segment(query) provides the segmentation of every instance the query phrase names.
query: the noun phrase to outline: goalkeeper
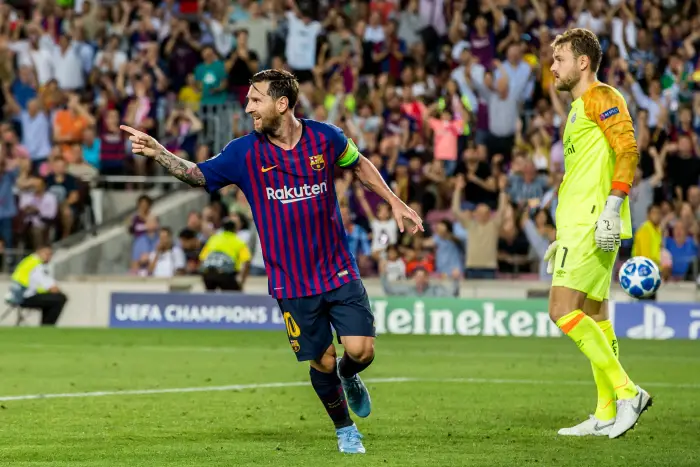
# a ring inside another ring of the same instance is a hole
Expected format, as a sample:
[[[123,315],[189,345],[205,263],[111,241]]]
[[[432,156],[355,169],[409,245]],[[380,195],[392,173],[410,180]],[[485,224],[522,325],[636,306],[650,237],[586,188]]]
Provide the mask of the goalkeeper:
[[[619,345],[608,317],[608,300],[612,273],[621,238],[631,238],[631,222],[628,195],[638,161],[638,154],[632,121],[624,97],[615,89],[597,81],[596,76],[602,57],[601,46],[596,36],[587,29],[572,29],[557,37],[552,45],[554,61],[551,68],[557,90],[570,92],[574,100],[566,124],[564,136],[565,175],[559,191],[559,200],[556,212],[557,236],[545,255],[553,275],[549,304],[550,317],[564,333],[570,337],[591,362],[598,393],[598,403],[594,415],[578,425],[560,430],[559,435],[581,436],[594,435],[616,438],[633,427],[643,411],[652,404],[648,392],[633,383],[618,360]]]

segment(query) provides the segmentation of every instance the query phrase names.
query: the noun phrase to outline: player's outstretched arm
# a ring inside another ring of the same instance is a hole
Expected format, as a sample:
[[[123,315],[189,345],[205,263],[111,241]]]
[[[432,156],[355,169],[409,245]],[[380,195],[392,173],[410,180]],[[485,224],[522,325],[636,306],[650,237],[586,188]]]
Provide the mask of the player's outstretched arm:
[[[205,179],[203,174],[196,164],[178,157],[167,150],[154,138],[144,133],[126,125],[121,125],[120,129],[130,134],[129,138],[132,144],[132,153],[152,158],[167,170],[171,174],[175,177],[191,186],[200,187],[205,185]]]
[[[411,232],[415,234],[419,231],[424,231],[422,220],[414,210],[409,207],[388,187],[383,178],[372,162],[364,156],[359,155],[359,160],[354,167],[354,173],[363,185],[380,196],[390,204],[395,219],[401,232],[404,232],[403,219],[409,219],[416,225]]]

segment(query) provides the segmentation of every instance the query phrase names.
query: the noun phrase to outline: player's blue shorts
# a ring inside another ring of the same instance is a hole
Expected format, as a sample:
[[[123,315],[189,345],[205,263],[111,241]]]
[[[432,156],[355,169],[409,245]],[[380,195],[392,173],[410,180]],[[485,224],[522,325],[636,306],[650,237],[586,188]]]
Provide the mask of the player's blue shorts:
[[[335,329],[340,344],[343,336],[375,336],[374,318],[365,288],[361,280],[354,280],[335,289],[312,296],[277,300],[284,319],[290,344],[299,361],[315,360],[321,357],[333,341],[333,333],[331,326]]]

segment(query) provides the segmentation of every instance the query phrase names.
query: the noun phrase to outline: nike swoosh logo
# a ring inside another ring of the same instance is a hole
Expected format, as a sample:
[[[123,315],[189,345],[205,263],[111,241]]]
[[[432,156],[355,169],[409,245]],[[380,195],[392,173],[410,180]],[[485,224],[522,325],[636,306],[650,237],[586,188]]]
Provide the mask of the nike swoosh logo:
[[[261,170],[264,174],[265,173],[276,168],[277,166],[276,164],[275,166],[267,167],[262,167]]]
[[[637,405],[632,407],[634,411],[637,415],[641,414],[643,401],[643,396],[641,392],[640,392]]]
[[[600,431],[608,427],[610,427],[614,425],[615,421],[613,419],[613,421],[609,423],[604,425],[600,425],[599,421],[595,423],[594,430],[596,431]]]

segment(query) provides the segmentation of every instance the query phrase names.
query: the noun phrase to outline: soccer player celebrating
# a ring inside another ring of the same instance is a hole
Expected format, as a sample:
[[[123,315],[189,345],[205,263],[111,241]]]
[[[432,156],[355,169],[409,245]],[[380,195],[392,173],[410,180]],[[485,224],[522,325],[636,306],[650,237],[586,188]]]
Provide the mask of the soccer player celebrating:
[[[335,426],[339,451],[346,453],[365,453],[361,435],[349,415],[348,405],[358,417],[367,417],[371,410],[370,396],[358,373],[368,367],[374,359],[374,320],[366,291],[360,279],[356,260],[350,252],[341,217],[333,180],[334,166],[352,169],[360,181],[387,201],[402,232],[405,218],[413,222],[412,233],[423,230],[421,218],[392,192],[372,163],[360,154],[354,143],[336,126],[294,117],[300,85],[291,73],[281,70],[264,70],[253,76],[247,96],[246,112],[253,118],[254,131],[227,144],[217,156],[197,165],[177,157],[148,135],[127,126],[120,127],[131,135],[132,153],[152,158],[177,178],[193,186],[200,186],[211,192],[232,184],[239,186],[250,203],[254,220],[259,234],[269,282],[269,293],[277,300],[284,319],[290,344],[299,361],[310,361],[310,381]],[[331,324],[345,349],[342,359],[336,357]]]
[[[618,437],[633,427],[644,410],[652,404],[648,392],[633,383],[618,360],[619,345],[608,317],[607,305],[613,267],[622,237],[631,238],[631,222],[628,196],[638,160],[638,153],[632,121],[625,100],[616,89],[597,81],[596,76],[602,57],[601,46],[596,36],[587,29],[572,29],[557,37],[552,45],[554,62],[551,67],[557,90],[570,92],[574,100],[567,120],[564,134],[565,174],[559,192],[559,202],[556,213],[557,236],[545,255],[553,275],[549,304],[550,317],[564,333],[570,337],[591,362],[598,393],[598,404],[594,415],[578,425],[560,430],[559,435],[579,436],[590,435]]]

